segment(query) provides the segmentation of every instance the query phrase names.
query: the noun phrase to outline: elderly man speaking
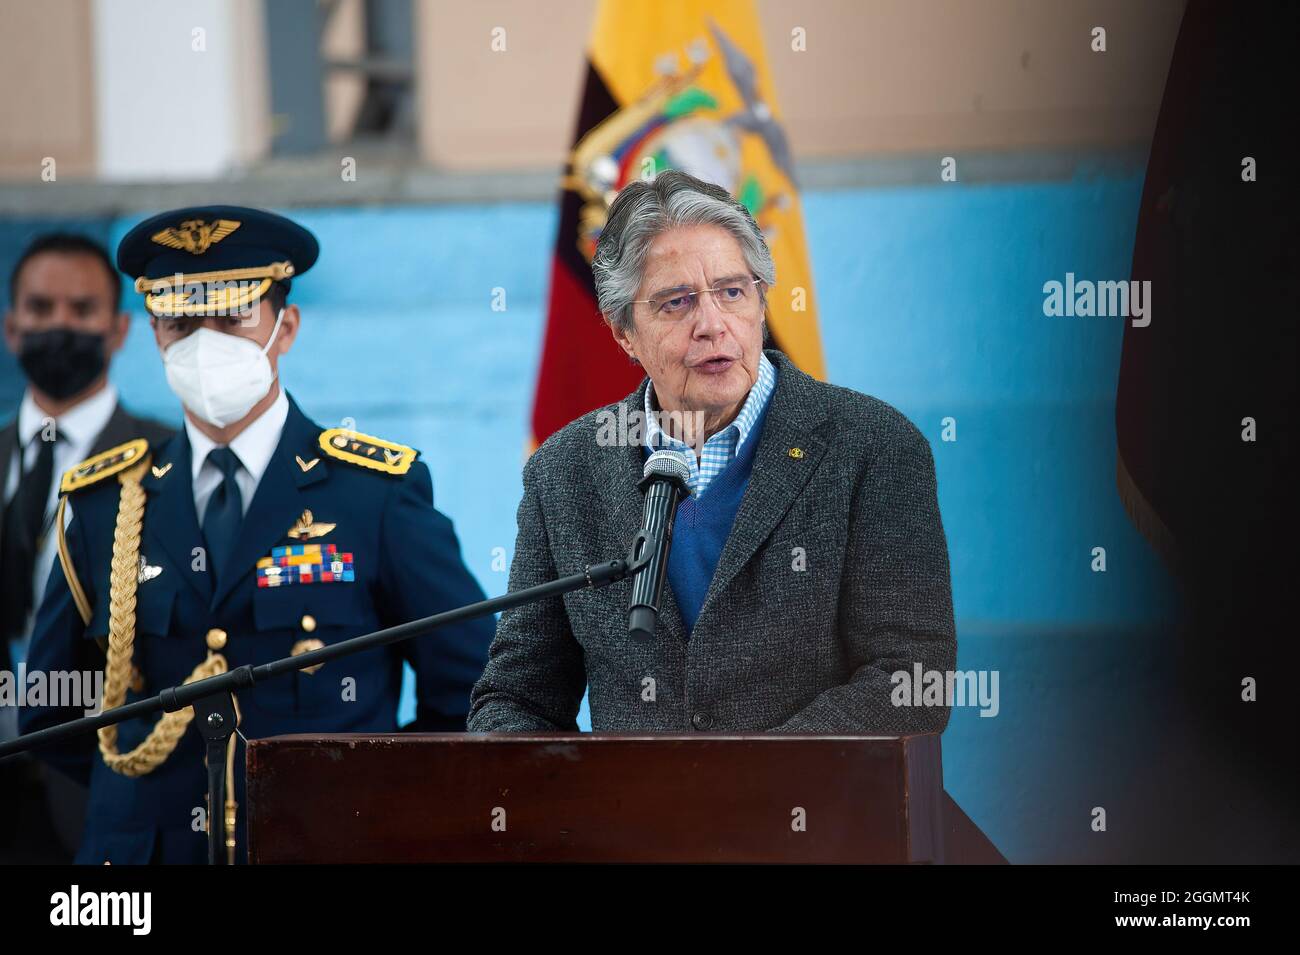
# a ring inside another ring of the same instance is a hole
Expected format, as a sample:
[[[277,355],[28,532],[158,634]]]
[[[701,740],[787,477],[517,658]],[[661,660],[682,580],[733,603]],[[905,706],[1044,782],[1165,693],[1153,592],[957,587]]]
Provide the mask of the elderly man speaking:
[[[471,693],[470,731],[573,731],[585,686],[594,730],[677,733],[689,731],[890,734],[942,731],[950,715],[943,694],[913,692],[918,671],[932,688],[954,667],[956,647],[948,561],[929,444],[904,416],[879,400],[809,378],[776,349],[764,350],[766,297],[775,281],[773,259],[755,220],[725,190],[675,170],[629,184],[613,202],[592,263],[600,308],[619,344],[649,377],[621,403],[584,415],[549,438],[526,463],[510,585],[512,592],[624,554],[640,526],[643,498],[638,486],[646,456],[657,448],[683,450],[690,464],[690,494],[677,513],[657,637],[647,644],[629,640],[626,626],[630,582],[543,600],[502,614],[484,673]],[[639,423],[629,440],[611,440],[610,421]]]

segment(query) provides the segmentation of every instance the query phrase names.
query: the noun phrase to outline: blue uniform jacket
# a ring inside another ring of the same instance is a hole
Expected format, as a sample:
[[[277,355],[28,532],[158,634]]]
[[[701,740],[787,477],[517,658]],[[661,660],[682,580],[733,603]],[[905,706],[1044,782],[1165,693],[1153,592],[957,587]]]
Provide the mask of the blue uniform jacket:
[[[144,680],[142,693],[128,692],[128,702],[181,683],[207,655],[206,635],[212,627],[228,632],[224,654],[232,668],[287,656],[297,642],[311,636],[327,644],[483,599],[483,592],[463,563],[452,522],[434,508],[429,468],[417,460],[404,476],[381,473],[325,455],[317,442],[322,432],[291,400],[279,445],[248,507],[230,563],[217,574],[194,570],[194,550],[204,545],[194,505],[189,444],[184,431],[152,452],[153,471],[141,481],[147,493],[140,554],[156,573],[138,584],[134,662]],[[277,677],[238,694],[242,732],[248,739],[294,733],[394,732],[404,660],[416,671],[417,730],[464,730],[470,690],[484,667],[495,624],[491,615],[326,664],[316,672]],[[168,760],[147,776],[130,778],[111,771],[102,760],[94,733],[72,744],[38,750],[38,755],[89,784],[88,812],[78,863],[204,862],[207,844],[197,809],[205,805],[206,779],[203,741],[192,723]],[[108,633],[110,565],[120,485],[113,477],[72,494],[73,518],[66,537],[71,559],[94,613],[85,625],[57,561],[35,621],[28,671],[102,670],[104,657],[98,641]],[[257,587],[256,564],[275,547],[299,543],[287,535],[305,510],[334,529],[312,541],[352,555],[355,580]],[[20,728],[26,733],[85,714],[80,710],[45,706],[20,709]],[[246,859],[243,742],[239,742],[235,760],[239,811],[237,860]],[[140,743],[157,716],[126,722],[120,729],[118,749],[122,753]]]

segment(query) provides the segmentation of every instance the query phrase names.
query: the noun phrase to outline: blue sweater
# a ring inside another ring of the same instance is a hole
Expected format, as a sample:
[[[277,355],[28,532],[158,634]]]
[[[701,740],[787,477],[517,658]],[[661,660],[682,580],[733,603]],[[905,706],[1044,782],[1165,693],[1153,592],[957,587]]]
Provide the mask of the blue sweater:
[[[749,482],[756,450],[761,440],[763,426],[770,400],[764,406],[736,455],[724,470],[713,479],[702,495],[690,497],[680,505],[676,517],[667,571],[668,580],[680,609],[688,638],[700,613],[710,584]]]

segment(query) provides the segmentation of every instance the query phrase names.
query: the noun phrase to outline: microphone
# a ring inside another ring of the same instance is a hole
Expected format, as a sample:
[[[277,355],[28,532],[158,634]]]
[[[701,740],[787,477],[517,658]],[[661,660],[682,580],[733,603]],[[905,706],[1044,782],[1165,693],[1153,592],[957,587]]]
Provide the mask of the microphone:
[[[640,643],[648,643],[654,636],[659,606],[666,576],[673,524],[678,504],[688,495],[689,463],[682,451],[659,450],[652,453],[645,463],[642,480],[639,485],[645,495],[642,527],[633,543],[631,557],[635,561],[650,547],[650,562],[633,577],[628,616],[628,632],[631,639]]]

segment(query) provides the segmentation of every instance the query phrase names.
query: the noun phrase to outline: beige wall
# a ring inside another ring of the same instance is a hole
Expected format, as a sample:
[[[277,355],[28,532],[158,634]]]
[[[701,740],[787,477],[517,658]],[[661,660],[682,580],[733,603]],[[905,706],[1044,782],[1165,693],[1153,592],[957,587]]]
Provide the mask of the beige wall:
[[[796,155],[803,159],[941,151],[1122,146],[1145,142],[1151,134],[1183,5],[1177,0],[757,0],[776,92]],[[571,142],[585,61],[585,44],[596,0],[415,0],[421,156],[445,170],[554,168],[563,162]],[[0,176],[14,181],[39,176],[41,158],[55,156],[62,176],[96,171],[96,111],[92,0],[44,0],[35,4],[5,1],[0,36]],[[266,115],[265,64],[240,61],[231,81],[247,87],[226,92],[244,113],[235,161],[255,162],[267,152]],[[333,79],[328,97],[331,132],[337,136],[356,109],[359,92],[355,76]],[[326,45],[334,55],[357,52],[360,0],[348,0]],[[256,39],[264,0],[239,0],[237,18]],[[1095,54],[1088,47],[1093,26],[1107,28],[1108,52]],[[491,29],[507,27],[508,55],[490,52]],[[791,31],[799,26],[807,33],[807,51],[791,50]],[[248,43],[239,56],[265,59],[260,43]],[[135,116],[140,104],[122,103]]]
[[[10,180],[40,182],[42,158],[54,157],[58,176],[85,174],[93,169],[95,158],[95,114],[93,80],[91,0],[43,0],[39,3],[4,2],[0,45],[0,174]]]
[[[1110,0],[1106,3],[1054,0],[889,0],[760,0],[770,61],[796,152],[805,156],[1026,147],[1109,146],[1147,140],[1151,136],[1183,7],[1182,0]],[[804,24],[808,32],[808,53],[790,51],[790,30]],[[1090,47],[1092,27],[1107,28],[1107,53],[1093,53]]]
[[[1037,0],[757,0],[778,99],[798,158],[966,149],[1104,147],[1145,141],[1151,134],[1183,5],[1182,0]],[[423,156],[439,166],[457,169],[562,163],[573,133],[587,33],[596,0],[572,0],[543,4],[527,0],[480,0],[472,4],[416,0]],[[508,54],[493,54],[488,44],[493,26],[507,28]],[[1106,27],[1108,52],[1092,53],[1090,31],[1095,26]],[[795,26],[806,31],[806,51],[794,52],[790,42]]]
[[[581,82],[585,69],[583,50],[596,0],[540,3],[523,0],[480,0],[472,4],[450,3],[445,0],[416,0],[416,50],[421,154],[434,165],[454,169],[503,168],[511,166],[559,166],[571,143]],[[499,26],[506,30],[507,53],[491,52],[492,29]]]

